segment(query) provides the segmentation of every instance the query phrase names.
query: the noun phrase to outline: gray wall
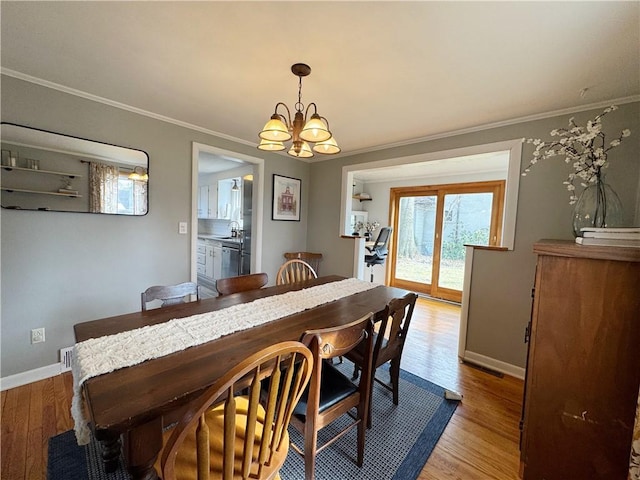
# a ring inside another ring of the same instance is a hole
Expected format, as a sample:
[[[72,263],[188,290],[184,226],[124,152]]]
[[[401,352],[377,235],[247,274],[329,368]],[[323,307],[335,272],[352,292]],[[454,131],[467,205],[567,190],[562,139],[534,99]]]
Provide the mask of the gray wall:
[[[140,291],[153,284],[169,284],[190,280],[190,235],[178,235],[178,222],[191,219],[191,167],[192,141],[265,158],[265,184],[262,269],[273,279],[286,251],[306,248],[309,165],[294,159],[261,152],[254,148],[2,75],[1,120],[142,150],[150,154],[149,213],[143,217],[132,217],[69,213],[1,210],[1,377],[58,363],[58,349],[74,344],[73,325],[80,322],[140,310]],[[271,221],[272,173],[300,178],[302,182],[302,222]],[[30,345],[30,329],[46,327],[46,343]]]
[[[526,346],[522,341],[525,327],[529,319],[536,257],[532,253],[532,244],[542,238],[572,239],[571,207],[568,203],[567,191],[562,183],[570,170],[559,157],[536,165],[529,176],[520,178],[518,209],[514,251],[496,252],[481,250],[475,253],[470,299],[467,350],[516,366],[525,367]],[[583,125],[604,109],[590,111],[527,122],[347,157],[311,165],[312,192],[309,215],[313,220],[309,226],[309,248],[326,252],[323,267],[335,273],[350,275],[351,267],[349,243],[336,240],[339,229],[341,174],[343,166],[509,140],[528,137],[548,139],[551,129],[566,126],[570,117],[575,116],[577,123]],[[640,103],[621,105],[619,110],[607,115],[604,120],[604,129],[610,140],[624,128],[629,128],[633,134],[609,154],[610,166],[606,173],[606,179],[617,192],[625,208],[626,225],[640,224],[638,205],[640,170]],[[533,150],[532,145],[524,144],[523,149],[523,167],[527,164]]]
[[[265,159],[265,178],[262,270],[273,279],[285,251],[306,250],[323,252],[322,273],[351,275],[353,264],[353,240],[339,238],[339,225],[342,166],[531,136],[547,138],[549,130],[566,125],[568,115],[309,164],[143,116],[2,75],[1,119],[6,121],[144,150],[150,157],[150,212],[143,217],[1,210],[1,377],[57,363],[59,349],[74,344],[73,325],[80,322],[139,310],[139,293],[150,285],[187,281],[190,277],[190,235],[178,235],[178,222],[191,219],[191,150],[193,141]],[[539,164],[529,177],[521,179],[515,250],[503,253],[483,251],[476,252],[469,318],[468,350],[523,367],[526,348],[522,343],[523,330],[528,320],[535,259],[531,251],[533,242],[541,238],[571,238],[571,211],[562,182],[568,170],[560,161]],[[630,128],[633,135],[613,151],[607,177],[620,196],[630,225],[639,200],[640,103],[624,105],[604,120],[606,133]],[[272,173],[302,179],[301,222],[271,221]],[[42,344],[30,345],[30,329],[46,327],[47,341]],[[575,114],[581,124],[602,110]],[[524,145],[524,160],[532,153],[529,145]]]

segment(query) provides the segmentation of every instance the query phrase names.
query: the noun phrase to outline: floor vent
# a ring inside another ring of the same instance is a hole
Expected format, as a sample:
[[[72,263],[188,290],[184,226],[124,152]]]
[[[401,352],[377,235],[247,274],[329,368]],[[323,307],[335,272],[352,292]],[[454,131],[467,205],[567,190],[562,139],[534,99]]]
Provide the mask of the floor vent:
[[[61,372],[71,371],[72,367],[73,357],[73,347],[68,347],[60,350],[60,358]]]
[[[501,372],[491,369],[490,368],[469,362],[465,361],[464,364],[499,378],[504,378],[504,374]]]

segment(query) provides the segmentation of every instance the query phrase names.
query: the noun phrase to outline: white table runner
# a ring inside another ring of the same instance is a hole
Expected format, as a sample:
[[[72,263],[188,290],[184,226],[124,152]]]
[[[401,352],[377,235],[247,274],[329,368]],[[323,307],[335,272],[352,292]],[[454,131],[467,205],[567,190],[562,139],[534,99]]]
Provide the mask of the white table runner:
[[[82,403],[81,386],[87,379],[167,355],[194,346],[206,343],[229,334],[254,327],[291,315],[358,293],[374,288],[376,284],[351,278],[277,295],[258,299],[252,302],[235,305],[224,309],[172,320],[159,324],[88,340],[78,343],[74,347],[74,360],[72,369],[74,392],[72,403],[72,414],[75,424],[75,434],[79,445],[88,444],[91,432],[88,426]]]

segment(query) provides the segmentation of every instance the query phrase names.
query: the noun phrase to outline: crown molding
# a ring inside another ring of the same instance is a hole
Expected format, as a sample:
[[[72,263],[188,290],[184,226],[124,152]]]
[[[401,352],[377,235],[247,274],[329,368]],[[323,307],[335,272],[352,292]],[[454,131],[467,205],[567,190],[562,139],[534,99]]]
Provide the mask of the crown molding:
[[[640,101],[640,94],[631,96],[562,109],[495,122],[480,125],[426,136],[357,150],[348,153],[333,155],[328,158],[303,158],[297,159],[306,163],[312,163],[324,161],[334,158],[345,158],[366,153],[395,148],[492,129],[538,120],[616,105],[621,105]],[[151,112],[119,102],[85,92],[16,71],[2,67],[0,70],[1,74],[56,90],[69,94],[162,121],[252,147],[257,147],[257,143],[251,142],[185,122]]]
[[[2,67],[0,73],[11,77],[65,93],[107,105],[158,120],[207,134],[213,135],[221,138],[252,147],[256,147],[257,143],[251,142],[185,122],[115,101],[62,85],[9,69]]]
[[[537,114],[514,118],[508,120],[484,124],[463,129],[455,130],[413,139],[357,150],[345,155],[339,155],[343,158],[356,155],[405,146],[451,137],[467,134],[523,123],[586,111],[594,109],[603,108],[613,105],[621,105],[640,101],[640,95],[634,95],[625,97],[579,106],[545,112]]]

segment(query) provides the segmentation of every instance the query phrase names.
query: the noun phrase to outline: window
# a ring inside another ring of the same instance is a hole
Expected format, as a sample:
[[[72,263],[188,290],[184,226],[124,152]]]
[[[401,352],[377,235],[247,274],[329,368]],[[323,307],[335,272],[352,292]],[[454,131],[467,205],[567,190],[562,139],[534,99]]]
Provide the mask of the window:
[[[146,193],[147,187],[147,182],[143,180],[130,179],[128,173],[120,173],[118,178],[117,213],[122,214],[144,215],[147,211],[147,197]]]
[[[391,188],[392,218],[394,229],[394,239],[392,243],[390,285],[410,289],[453,301],[460,301],[463,287],[465,244],[484,245],[499,245],[501,232],[505,185],[505,181],[493,181],[460,184]]]

